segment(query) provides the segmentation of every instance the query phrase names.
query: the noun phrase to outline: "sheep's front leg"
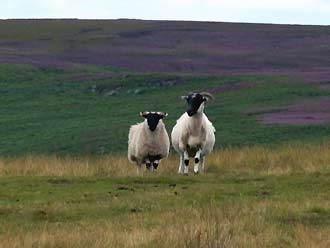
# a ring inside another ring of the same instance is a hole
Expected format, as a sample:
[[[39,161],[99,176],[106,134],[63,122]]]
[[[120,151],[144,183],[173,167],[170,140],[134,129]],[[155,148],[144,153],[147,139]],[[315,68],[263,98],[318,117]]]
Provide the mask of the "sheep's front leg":
[[[150,170],[152,165],[149,159],[146,159],[146,168],[149,172]]]
[[[157,171],[158,166],[159,164],[159,160],[155,160],[153,163],[153,170],[156,171]]]
[[[198,174],[199,168],[199,163],[201,159],[201,151],[200,149],[196,152],[194,160],[195,163],[194,166],[194,171],[195,175]]]
[[[184,165],[185,163],[184,170],[184,175],[188,175],[189,167],[189,155],[187,151],[184,151],[183,155]]]
[[[205,172],[205,156],[202,156],[201,159],[200,163],[201,161],[201,173],[204,174]]]
[[[181,154],[180,157],[180,163],[178,171],[178,175],[179,174],[183,173],[184,167],[184,161],[183,154]]]

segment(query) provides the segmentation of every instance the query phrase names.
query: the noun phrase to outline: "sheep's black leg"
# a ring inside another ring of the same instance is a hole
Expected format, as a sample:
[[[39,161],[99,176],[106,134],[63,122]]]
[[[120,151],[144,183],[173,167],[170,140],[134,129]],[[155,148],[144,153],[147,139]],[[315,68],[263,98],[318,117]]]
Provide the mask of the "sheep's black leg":
[[[195,157],[194,161],[195,159],[194,171],[195,175],[198,174],[199,170],[199,163],[201,159],[201,151],[200,149],[196,152]]]
[[[158,159],[157,161],[156,159],[153,163],[153,167],[155,171],[157,170],[159,163]]]
[[[146,164],[146,168],[149,172],[150,171],[152,163],[151,165],[151,162],[147,162]]]
[[[152,164],[149,159],[146,159],[146,168],[149,172],[150,171]]]

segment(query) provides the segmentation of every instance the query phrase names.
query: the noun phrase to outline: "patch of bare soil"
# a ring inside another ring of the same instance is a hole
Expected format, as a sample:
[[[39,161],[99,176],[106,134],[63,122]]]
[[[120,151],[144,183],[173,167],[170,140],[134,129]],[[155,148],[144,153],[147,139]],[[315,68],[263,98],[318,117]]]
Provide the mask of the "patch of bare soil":
[[[323,124],[330,123],[330,97],[318,97],[320,98],[307,99],[301,100],[296,103],[292,105],[279,107],[259,108],[250,109],[249,113],[257,116],[257,120],[265,124],[272,124],[295,125],[319,125]]]

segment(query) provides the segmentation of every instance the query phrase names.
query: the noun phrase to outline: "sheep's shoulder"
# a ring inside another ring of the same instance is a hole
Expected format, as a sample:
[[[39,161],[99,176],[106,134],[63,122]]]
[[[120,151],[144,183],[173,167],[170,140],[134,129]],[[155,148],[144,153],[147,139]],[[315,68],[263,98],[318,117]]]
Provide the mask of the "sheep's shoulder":
[[[212,123],[204,113],[203,117],[204,121],[204,125],[207,130],[210,130],[215,133],[216,131],[216,130]]]

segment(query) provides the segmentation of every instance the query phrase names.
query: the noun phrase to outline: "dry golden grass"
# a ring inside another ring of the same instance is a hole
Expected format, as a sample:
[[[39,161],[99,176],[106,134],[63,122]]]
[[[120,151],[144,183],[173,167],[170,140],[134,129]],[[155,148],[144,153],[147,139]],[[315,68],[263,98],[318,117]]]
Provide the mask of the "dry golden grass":
[[[143,173],[140,180],[156,179],[165,182],[163,186],[148,190],[156,181],[146,186],[147,192],[138,187],[132,195],[111,196],[110,200],[104,201],[97,198],[79,203],[58,200],[48,206],[39,206],[37,196],[35,202],[28,198],[34,205],[25,205],[25,203],[12,203],[18,213],[34,213],[41,210],[51,216],[82,211],[85,215],[79,219],[56,221],[49,219],[30,219],[31,223],[21,223],[18,217],[7,215],[14,220],[0,226],[0,247],[123,247],[127,248],[140,247],[194,247],[198,248],[241,247],[330,247],[330,221],[323,218],[330,218],[330,200],[327,191],[320,192],[326,183],[326,178],[330,171],[330,144],[326,143],[320,145],[298,144],[281,146],[273,148],[259,147],[235,148],[216,151],[207,158],[206,166],[207,172],[206,176],[193,177],[186,191],[182,190],[176,198],[172,198],[174,193],[168,189],[168,181],[177,174],[178,156],[172,155],[161,163],[159,171],[151,177]],[[28,155],[18,158],[0,158],[0,180],[6,178],[13,179],[27,176],[84,177],[109,178],[108,182],[113,183],[111,179],[125,180],[128,185],[136,180],[136,167],[128,162],[126,157],[117,156],[83,157],[79,158],[35,155]],[[111,203],[115,206],[129,205],[131,200],[140,205],[150,199],[163,201],[158,205],[137,213],[124,213],[118,217],[92,218],[87,216],[90,212],[111,209]],[[11,212],[10,205],[1,205],[1,190],[0,192],[0,219]],[[219,200],[213,198],[219,188],[229,193]],[[322,175],[319,187],[305,192],[316,181],[315,176]],[[259,193],[269,189],[269,195],[259,197]],[[235,183],[236,175],[247,180]],[[254,181],[255,176],[261,176],[265,181]],[[306,181],[293,182],[301,177],[305,177]],[[57,191],[65,190],[64,186],[58,185]],[[305,187],[302,189],[296,188],[290,192],[292,179],[292,187]],[[224,176],[222,181],[217,181],[218,175]],[[175,177],[176,183],[180,182],[181,177]],[[29,179],[27,186],[36,179]],[[96,194],[96,187],[89,190]],[[266,181],[269,176],[274,181]],[[202,196],[211,192],[207,198]],[[315,178],[309,181],[309,176]],[[284,181],[283,185],[276,184]]]
[[[191,208],[185,209],[180,209],[170,212],[163,213],[150,220],[150,216],[140,215],[133,216],[123,222],[113,222],[108,220],[100,221],[82,221],[74,224],[62,223],[45,223],[36,229],[28,230],[15,227],[8,228],[2,233],[4,238],[0,239],[0,247],[9,247],[13,248],[28,247],[121,247],[129,248],[140,247],[184,247],[188,248],[193,247],[199,248],[204,247],[216,248],[221,247],[307,247],[330,247],[330,226],[322,228],[293,223],[289,229],[283,228],[276,220],[282,211],[304,211],[312,203],[302,204],[285,204],[257,202],[252,204],[240,205],[227,205],[221,206],[213,205],[200,209]]]
[[[242,148],[236,148],[220,150],[214,152],[206,158],[206,172],[214,174],[234,173],[251,175],[282,175],[296,173],[330,172],[330,143],[325,143],[320,145],[304,144],[284,145],[273,148],[259,146]],[[0,158],[0,175],[23,176],[33,175],[38,176],[121,176],[137,176],[136,166],[129,163],[125,156],[112,155],[108,155],[97,157],[65,157],[38,155],[27,155],[17,158]],[[178,167],[179,159],[176,154],[172,154],[169,158],[161,162],[157,175],[166,176],[176,175]]]

